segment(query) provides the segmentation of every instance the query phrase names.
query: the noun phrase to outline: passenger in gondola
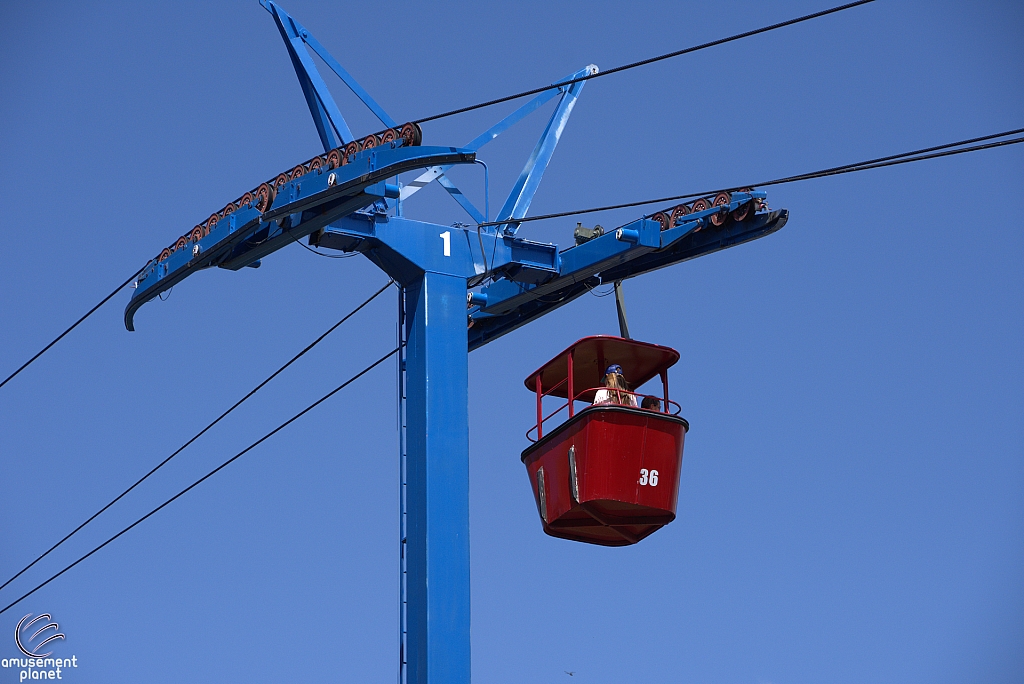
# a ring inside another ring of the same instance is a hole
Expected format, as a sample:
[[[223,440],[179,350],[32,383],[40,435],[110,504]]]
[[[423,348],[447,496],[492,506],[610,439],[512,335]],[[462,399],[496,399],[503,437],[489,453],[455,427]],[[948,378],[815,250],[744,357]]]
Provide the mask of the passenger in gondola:
[[[593,405],[614,404],[637,407],[637,402],[624,377],[621,365],[613,364],[607,367],[602,383],[604,388],[598,390],[595,394]]]
[[[661,401],[657,397],[651,396],[645,396],[641,403],[641,408],[643,409],[661,412]]]

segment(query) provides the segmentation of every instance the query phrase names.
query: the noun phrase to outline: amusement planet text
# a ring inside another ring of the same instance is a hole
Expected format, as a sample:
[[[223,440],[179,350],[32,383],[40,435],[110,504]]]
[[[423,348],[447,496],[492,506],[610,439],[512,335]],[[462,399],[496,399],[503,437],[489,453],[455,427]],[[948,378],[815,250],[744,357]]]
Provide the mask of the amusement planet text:
[[[0,667],[7,668],[22,668],[19,677],[19,683],[31,680],[62,680],[63,669],[78,668],[77,655],[70,658],[12,658],[0,660]]]

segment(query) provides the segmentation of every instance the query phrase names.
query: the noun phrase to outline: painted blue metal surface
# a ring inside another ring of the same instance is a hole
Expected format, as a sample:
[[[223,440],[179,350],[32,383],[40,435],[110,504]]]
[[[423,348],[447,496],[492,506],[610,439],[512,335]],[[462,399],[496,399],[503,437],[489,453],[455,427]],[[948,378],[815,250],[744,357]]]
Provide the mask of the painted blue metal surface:
[[[383,181],[399,173],[438,164],[474,163],[474,153],[448,147],[402,147],[396,144],[360,152],[351,163],[334,170],[324,170],[304,175],[280,188],[272,206],[263,214],[252,208],[239,210],[220,223],[189,250],[177,250],[162,262],[152,261],[138,278],[134,294],[125,312],[125,326],[134,331],[133,318],[138,308],[192,273],[214,266],[236,270],[253,263],[270,253],[320,229],[329,223],[389,195],[398,196],[397,186],[389,186]]]
[[[560,91],[556,86],[541,93],[464,146],[464,149],[478,151],[482,146],[495,139],[503,132],[553,98]],[[436,166],[429,169],[402,189],[401,200],[405,200],[438,178],[451,167]]]
[[[500,271],[528,282],[547,280],[559,273],[559,253],[556,245],[531,241],[498,233],[488,229],[475,230],[412,220],[407,218],[380,214],[351,214],[312,237],[313,245],[349,252],[359,251],[401,283],[412,282],[422,270],[435,270],[458,273],[467,278]],[[445,243],[449,252],[445,256]]]
[[[349,88],[371,111],[386,127],[392,128],[398,126],[397,122],[391,117],[384,110],[337,61],[306,29],[300,28],[300,36]]]
[[[469,526],[468,355],[466,334],[466,277],[426,271],[419,281],[407,287],[407,444],[407,621],[407,682],[419,684],[434,683],[468,684],[470,680],[470,565]]]
[[[224,214],[204,238],[146,266],[124,316],[130,331],[137,308],[194,272],[214,266],[231,269],[259,265],[261,258],[299,239],[328,248],[361,253],[401,284],[402,330],[400,336],[399,423],[402,460],[400,570],[400,684],[468,683],[470,679],[470,596],[468,434],[468,352],[567,303],[600,283],[615,282],[767,235],[784,226],[787,212],[765,212],[729,222],[723,217],[763,193],[734,193],[728,205],[683,215],[671,228],[645,217],[611,232],[559,252],[558,246],[515,237],[585,82],[550,87],[463,147],[405,147],[398,141],[365,150],[337,169],[312,170],[280,186],[272,204],[262,213],[250,207]],[[475,151],[558,95],[560,100],[492,226],[488,224],[489,205],[482,214],[443,174],[454,165],[475,163]],[[270,0],[261,0],[279,28],[325,150],[354,139],[306,48],[319,55],[382,122],[393,128],[396,123],[303,26]],[[415,221],[401,215],[401,202],[436,179],[479,225],[471,227]],[[405,188],[386,182],[398,173],[427,169]],[[389,217],[385,198],[399,198],[398,214]],[[593,64],[561,81],[598,72]],[[489,281],[481,291],[469,291]]]
[[[351,215],[326,227],[314,237],[317,245],[332,249],[361,252],[400,282],[411,282],[421,270],[443,269],[464,275],[471,282],[487,275],[495,280],[480,292],[470,313],[474,325],[469,330],[469,349],[475,349],[567,303],[600,284],[628,278],[763,237],[784,227],[789,214],[785,211],[757,214],[748,220],[714,228],[709,220],[713,214],[736,209],[754,197],[763,198],[764,193],[736,193],[727,207],[717,207],[687,215],[687,220],[664,232],[654,220],[641,219],[582,244],[560,251],[556,245],[531,241],[495,231],[494,227],[460,228],[383,215]],[[442,233],[448,233],[449,257],[442,257]]]
[[[459,203],[475,222],[480,223],[486,222],[486,218],[458,188],[444,175],[440,175],[437,180],[440,185]]]
[[[272,0],[260,0],[260,4],[273,16],[287,48],[326,152],[339,145],[332,136],[331,125],[340,134],[343,142],[349,142],[354,138],[313,61],[303,45],[308,45],[332,70],[385,126],[391,128],[397,127],[398,123],[393,119],[309,31]]]
[[[407,321],[405,305],[406,290],[400,287],[398,291],[397,366],[397,411],[399,438],[399,488],[398,492],[399,510],[399,626],[398,641],[399,663],[397,674],[397,684],[406,684],[406,674],[407,658],[406,647],[408,631],[407,566],[408,519],[407,510],[407,427],[407,350],[408,350],[406,329]]]
[[[613,233],[561,252],[561,273],[545,282],[534,285],[502,279],[483,289],[486,304],[470,312],[475,324],[468,331],[470,351],[475,349],[570,302],[603,283],[611,283],[679,263],[766,236],[781,229],[789,218],[786,209],[756,215],[750,220],[728,225],[718,230],[697,230],[696,222],[690,222],[661,233],[661,246],[656,250],[644,245],[644,234],[657,228],[657,223],[643,219],[628,226],[641,234],[641,243],[635,246],[616,240]]]
[[[580,91],[554,85],[550,89],[542,92],[462,147],[475,152],[515,124],[561,93],[560,102],[548,123],[547,127],[538,144],[538,149],[547,141],[545,148],[545,158],[541,161],[536,149],[527,164],[527,169],[535,169],[537,184],[548,163],[576,99]],[[438,166],[430,168],[402,189],[401,201],[405,200],[436,179],[467,212],[477,222],[487,222],[480,219],[480,213],[444,175],[452,167],[448,166]],[[591,70],[596,74],[597,68],[592,65],[582,70],[571,74],[555,83],[565,82],[586,74]]]
[[[502,208],[495,217],[497,221],[525,217],[537,189],[578,97],[587,81],[578,81],[567,88],[548,124]],[[571,76],[569,80],[598,73],[598,68],[594,65],[590,65]],[[504,232],[514,234],[518,229],[518,223],[511,222],[504,227]]]
[[[325,151],[332,149],[343,143],[352,141],[354,137],[304,45],[302,35],[308,32],[280,7],[268,0],[260,0],[262,6],[271,13],[284,41]]]

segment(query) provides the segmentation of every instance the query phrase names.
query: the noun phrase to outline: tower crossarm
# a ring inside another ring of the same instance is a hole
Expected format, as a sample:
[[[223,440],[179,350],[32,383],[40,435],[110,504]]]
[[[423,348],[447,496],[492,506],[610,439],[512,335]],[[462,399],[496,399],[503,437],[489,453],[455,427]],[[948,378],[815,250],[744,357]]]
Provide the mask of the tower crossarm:
[[[470,313],[473,324],[469,329],[469,350],[477,348],[564,305],[601,284],[623,280],[763,237],[781,229],[789,218],[786,210],[756,212],[751,210],[742,221],[727,221],[716,227],[710,219],[741,208],[755,196],[755,202],[763,199],[764,193],[739,193],[733,193],[729,204],[693,213],[666,229],[654,218],[643,218],[560,252],[557,272],[546,273],[514,263],[498,267],[505,275],[471,296],[475,307]]]
[[[249,193],[197,226],[150,262],[137,279],[134,294],[125,311],[125,326],[134,331],[134,315],[140,307],[193,273],[214,266],[234,270],[247,266],[258,267],[262,257],[323,228],[328,224],[386,197],[398,197],[398,187],[384,182],[397,174],[437,165],[470,164],[476,159],[473,152],[450,147],[405,146],[405,138],[393,138],[386,132],[390,140],[362,150],[344,159],[345,163],[335,167],[331,153],[308,162]],[[409,139],[418,143],[418,132]]]

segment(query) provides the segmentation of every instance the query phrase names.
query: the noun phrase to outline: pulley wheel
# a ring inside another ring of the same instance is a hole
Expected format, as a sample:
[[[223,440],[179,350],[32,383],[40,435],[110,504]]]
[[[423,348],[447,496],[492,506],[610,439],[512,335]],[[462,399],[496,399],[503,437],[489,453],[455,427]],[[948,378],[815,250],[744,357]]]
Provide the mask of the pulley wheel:
[[[405,140],[405,146],[417,146],[421,144],[422,140],[422,132],[419,126],[413,123],[407,123],[402,126],[400,130],[401,137]]]
[[[754,204],[754,199],[741,205],[735,210],[732,213],[733,220],[737,222],[742,222],[755,213],[752,211]]]
[[[660,225],[660,230],[663,231],[669,229],[672,225],[671,221],[671,217],[665,212],[657,212],[651,216],[651,219],[658,222]]]
[[[727,192],[721,192],[716,195],[712,203],[712,207],[719,207],[728,206],[731,201],[731,195]],[[728,218],[728,213],[719,212],[709,217],[712,224],[717,227],[723,226],[726,222]]]
[[[690,208],[685,204],[681,204],[672,209],[671,216],[670,227],[673,227],[682,221],[684,216],[690,213]]]
[[[263,183],[254,191],[255,199],[255,203],[254,207],[261,213],[266,212],[270,207],[276,194],[274,189],[269,183]]]

